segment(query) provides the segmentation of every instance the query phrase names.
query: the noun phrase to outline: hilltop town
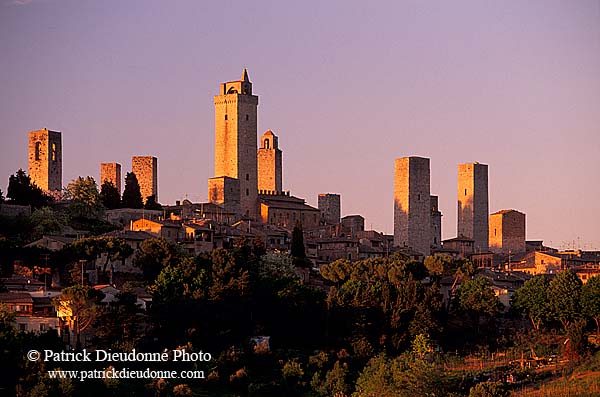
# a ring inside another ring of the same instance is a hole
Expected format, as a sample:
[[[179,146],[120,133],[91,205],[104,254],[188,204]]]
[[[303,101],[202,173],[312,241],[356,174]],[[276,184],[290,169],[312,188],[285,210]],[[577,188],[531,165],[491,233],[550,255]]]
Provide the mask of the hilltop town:
[[[207,181],[207,203],[183,199],[170,204],[159,202],[158,157],[132,154],[130,170],[111,160],[99,164],[99,175],[81,177],[66,184],[62,181],[63,134],[46,128],[29,132],[28,173],[20,170],[10,177],[5,195],[0,195],[0,243],[1,283],[0,302],[16,331],[40,335],[54,329],[57,339],[68,348],[173,349],[186,343],[223,355],[217,367],[204,369],[213,375],[213,392],[229,387],[242,395],[297,395],[311,388],[311,395],[349,395],[357,383],[357,394],[370,380],[359,374],[363,367],[388,364],[371,362],[378,352],[399,353],[410,349],[420,358],[450,349],[468,355],[479,349],[488,353],[510,350],[522,371],[539,356],[523,357],[524,346],[537,346],[528,332],[544,326],[570,334],[569,351],[560,353],[556,336],[547,344],[546,365],[553,354],[563,354],[572,361],[587,354],[586,320],[598,320],[600,309],[584,309],[591,299],[600,299],[595,287],[600,273],[600,251],[562,250],[526,239],[526,214],[512,207],[489,213],[488,165],[480,162],[457,164],[457,197],[439,197],[430,190],[431,159],[413,156],[397,158],[394,166],[393,235],[365,228],[366,220],[361,214],[342,214],[342,194],[327,192],[318,195],[316,208],[283,183],[285,141],[285,134],[257,133],[257,100],[246,68],[238,80],[222,83],[215,98],[214,176]],[[463,396],[480,383],[513,383],[517,372],[494,367],[494,375],[475,381],[464,378],[451,389]],[[456,238],[443,239],[440,200],[457,201]],[[559,309],[567,303],[551,301],[551,288],[560,288],[565,276],[578,297],[566,315]],[[544,282],[543,314],[537,313],[520,289]],[[255,361],[264,359],[270,367],[282,360],[284,382],[274,381],[272,374],[261,374]],[[530,338],[523,346],[509,341],[518,329]],[[97,314],[80,314],[72,303],[78,300]],[[251,394],[251,367],[263,390]],[[578,323],[582,346],[576,346],[572,326]],[[328,380],[336,375],[345,383],[341,389]],[[28,383],[15,375],[10,386]],[[464,300],[471,288],[479,294]],[[271,381],[276,394],[266,394]],[[304,378],[304,371],[312,373],[312,380]]]

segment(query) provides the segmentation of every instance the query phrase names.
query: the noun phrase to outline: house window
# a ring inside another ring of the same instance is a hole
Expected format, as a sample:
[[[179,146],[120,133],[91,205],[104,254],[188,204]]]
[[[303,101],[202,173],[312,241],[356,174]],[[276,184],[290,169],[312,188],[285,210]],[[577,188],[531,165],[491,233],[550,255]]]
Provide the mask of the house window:
[[[41,142],[36,142],[35,147],[35,160],[40,160],[41,146]]]
[[[52,161],[56,161],[57,159],[57,150],[56,145],[54,142],[51,147],[51,157]]]
[[[25,324],[19,324],[19,331],[23,332],[27,331],[27,325]]]
[[[42,323],[41,322],[39,330],[42,332],[48,331],[47,330],[47,324],[43,323]]]

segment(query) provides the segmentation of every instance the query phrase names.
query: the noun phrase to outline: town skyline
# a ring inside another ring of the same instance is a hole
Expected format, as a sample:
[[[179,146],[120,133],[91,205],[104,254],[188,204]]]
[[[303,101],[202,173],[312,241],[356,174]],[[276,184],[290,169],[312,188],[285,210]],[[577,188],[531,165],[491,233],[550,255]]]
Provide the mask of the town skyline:
[[[124,51],[128,48],[108,39],[99,47],[99,65],[86,71],[83,64],[73,69],[74,74],[41,70],[33,65],[24,69],[15,82],[8,79],[22,62],[14,59],[25,52],[18,44],[57,45],[59,36],[79,31],[94,34],[76,23],[61,28],[59,14],[52,20],[57,26],[44,22],[34,31],[1,45],[3,52],[11,55],[1,62],[9,95],[3,98],[0,116],[6,123],[2,139],[3,154],[0,167],[4,181],[0,187],[5,194],[9,176],[19,168],[27,169],[27,132],[45,127],[63,132],[63,186],[78,176],[92,175],[99,184],[100,162],[120,162],[124,173],[131,170],[131,156],[150,155],[158,157],[160,202],[167,205],[186,197],[195,202],[207,200],[205,180],[212,175],[214,123],[212,101],[220,82],[238,76],[242,67],[247,67],[259,98],[258,135],[270,129],[279,136],[283,157],[283,188],[315,205],[318,193],[341,193],[342,215],[361,214],[367,219],[365,226],[391,234],[393,229],[393,163],[396,158],[416,155],[431,158],[431,194],[439,196],[443,239],[456,236],[456,174],[458,164],[477,161],[489,165],[490,212],[512,208],[527,214],[527,239],[542,239],[549,246],[599,249],[597,222],[600,217],[598,174],[600,167],[597,151],[600,146],[600,117],[593,109],[600,96],[600,78],[593,68],[600,63],[598,54],[584,56],[584,50],[600,48],[599,29],[580,8],[562,27],[588,40],[580,47],[560,50],[579,57],[563,60],[548,72],[533,69],[542,65],[537,57],[529,58],[524,48],[511,62],[517,77],[503,77],[500,69],[485,70],[491,75],[475,77],[487,89],[480,93],[475,85],[462,94],[458,88],[468,77],[451,58],[443,58],[441,75],[422,76],[410,87],[405,97],[400,89],[410,79],[389,73],[394,61],[378,66],[378,75],[369,74],[363,64],[350,63],[346,70],[336,68],[318,73],[310,62],[273,72],[259,57],[243,49],[231,59],[204,64],[197,56],[180,63],[163,60],[147,67],[143,61],[151,58],[143,49],[128,58],[124,52],[113,59],[109,49]],[[8,16],[28,19],[62,8],[65,2],[34,2],[21,6],[4,6],[2,23]],[[511,116],[515,117],[505,135],[487,121],[486,116]],[[547,22],[525,35],[534,43],[542,45]],[[564,100],[547,97],[547,85],[556,77]],[[571,100],[575,101],[571,109],[565,108],[554,117],[538,117]],[[107,13],[105,23],[127,31],[115,14]],[[364,42],[361,46],[348,45],[335,60],[342,63],[352,47],[368,52]],[[35,97],[36,82],[58,95]],[[430,6],[412,6],[426,15],[440,17]],[[93,71],[104,64],[112,74],[107,80]],[[519,88],[520,78],[538,77],[532,86]],[[19,24],[11,20],[3,34],[19,32]],[[169,37],[169,29],[175,29],[175,19],[155,37]],[[479,56],[484,49],[482,41],[474,38],[470,44],[477,46]],[[165,96],[152,104],[153,87]],[[556,4],[545,16],[554,18],[560,7]],[[83,39],[69,38],[68,43],[83,47]],[[432,55],[421,48],[412,48],[413,54]],[[318,21],[332,11],[323,5]],[[512,96],[532,89],[529,98]],[[511,23],[510,5],[504,8],[506,19]],[[81,13],[91,4],[79,6],[69,5]],[[157,84],[161,76],[173,84]],[[391,94],[383,84],[389,76]],[[406,63],[414,72],[419,63]],[[300,47],[296,56],[311,50]],[[502,101],[492,100],[493,94],[500,94]],[[503,92],[501,82],[512,84]],[[78,47],[80,54],[87,54],[87,48]],[[167,49],[167,38],[158,48]],[[444,26],[454,33],[455,24]],[[592,12],[600,6],[589,3]],[[496,37],[502,45],[511,44]],[[423,38],[428,42],[440,36]],[[96,95],[85,94],[86,88]],[[135,76],[126,75],[129,68]],[[567,38],[562,45],[572,44]],[[132,44],[142,37],[133,37]]]

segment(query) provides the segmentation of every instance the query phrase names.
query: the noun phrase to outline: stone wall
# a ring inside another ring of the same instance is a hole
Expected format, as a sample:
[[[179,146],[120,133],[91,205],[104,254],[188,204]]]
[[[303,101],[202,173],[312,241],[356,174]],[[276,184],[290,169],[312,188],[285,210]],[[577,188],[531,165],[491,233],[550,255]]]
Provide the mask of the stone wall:
[[[282,152],[278,146],[278,138],[269,129],[261,138],[261,145],[257,152],[258,180],[258,190],[280,192],[283,190],[282,185]]]
[[[438,196],[430,195],[431,219],[431,230],[430,228],[431,244],[432,248],[439,249],[441,248],[441,230],[442,224],[441,220],[442,216],[441,212],[439,210],[438,200]]]
[[[115,162],[113,163],[101,163],[101,170],[100,187],[106,181],[112,182],[112,183],[117,189],[120,195],[121,193],[121,165]]]
[[[488,250],[489,226],[488,179],[488,165],[477,163],[469,163],[458,165],[458,190],[457,194],[458,198],[457,237],[463,236],[475,240],[475,250]]]
[[[139,184],[142,197],[145,203],[148,196],[154,195],[156,202],[159,202],[158,193],[158,179],[157,158],[152,156],[132,156],[132,172],[135,174]]]
[[[59,132],[43,129],[29,132],[28,154],[29,166],[28,172],[32,182],[46,192],[54,196],[60,195],[62,188],[62,152],[61,133]]]
[[[341,199],[339,194],[324,193],[326,194],[318,194],[318,208],[321,214],[321,219],[325,224],[334,225],[340,223],[341,211]]]
[[[257,140],[257,115],[258,97],[252,94],[252,86],[248,79],[247,73],[243,72],[242,80],[221,84],[221,95],[214,96],[215,114],[215,177],[228,177],[238,179],[239,183],[240,196],[239,200],[241,214],[256,219],[258,215]]]
[[[526,251],[526,218],[525,214],[515,210],[502,210],[490,215],[489,220],[489,238],[490,250],[497,253],[521,253]]]
[[[430,254],[431,231],[430,166],[429,158],[413,157],[406,157],[395,160],[394,189],[394,245],[401,247],[410,247],[426,256]]]

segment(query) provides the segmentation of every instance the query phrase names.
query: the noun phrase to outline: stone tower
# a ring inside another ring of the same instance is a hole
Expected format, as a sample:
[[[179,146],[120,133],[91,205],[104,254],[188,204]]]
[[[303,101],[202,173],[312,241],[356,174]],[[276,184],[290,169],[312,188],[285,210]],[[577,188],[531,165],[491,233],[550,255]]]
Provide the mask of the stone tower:
[[[278,137],[270,130],[265,132],[261,138],[260,147],[257,154],[258,160],[258,190],[261,191],[281,192],[283,190],[282,185],[282,152],[278,146]]]
[[[326,224],[333,225],[340,223],[341,211],[341,205],[340,194],[335,194],[328,193],[324,194],[318,194],[318,208],[320,211],[321,217],[321,221]]]
[[[215,177],[209,179],[208,186],[208,193],[209,201],[231,208],[239,203],[239,214],[256,220],[258,212],[257,142],[257,115],[258,97],[252,94],[252,84],[249,80],[247,71],[244,69],[240,80],[220,84],[220,94],[214,97],[215,113]]]
[[[439,212],[438,196],[430,195],[431,217],[431,247],[435,249],[441,249],[441,221],[442,215],[440,211]]]
[[[152,156],[132,156],[132,172],[136,175],[140,188],[140,192],[145,203],[148,196],[154,195],[156,202],[158,202],[158,175],[157,158]]]
[[[395,160],[394,189],[394,245],[410,247],[426,256],[430,254],[431,236],[431,208],[430,185],[430,162],[429,158],[413,157],[406,157]]]
[[[526,251],[526,215],[518,211],[512,210],[502,210],[490,215],[489,220],[489,243],[491,251],[497,253],[520,253]]]
[[[113,163],[101,163],[101,170],[100,187],[106,181],[111,182],[116,188],[120,195],[121,193],[121,165],[115,162]]]
[[[488,165],[476,163],[460,164],[458,167],[458,204],[457,233],[458,237],[466,237],[474,240],[474,249],[476,253],[479,250],[488,251],[488,245],[489,230],[488,223],[489,215],[488,192]]]
[[[60,197],[62,189],[62,153],[61,132],[52,131],[45,128],[41,130],[29,132],[28,156],[29,174],[31,181],[47,193],[56,198]]]

